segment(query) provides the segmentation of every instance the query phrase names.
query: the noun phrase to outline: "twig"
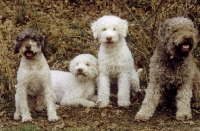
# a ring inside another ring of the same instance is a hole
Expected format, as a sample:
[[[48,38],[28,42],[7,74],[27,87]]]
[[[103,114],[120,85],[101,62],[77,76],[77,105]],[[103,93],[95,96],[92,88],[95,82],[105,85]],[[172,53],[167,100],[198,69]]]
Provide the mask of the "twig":
[[[48,13],[51,18],[55,23],[57,26],[59,25],[57,21],[52,17],[50,13]]]
[[[137,19],[133,14],[129,8],[128,7],[126,3],[126,7],[127,9],[130,13],[134,19],[135,19],[139,26],[142,30],[144,33],[143,26],[142,28],[141,23],[140,25]]]
[[[147,22],[145,21],[147,21],[156,14],[159,9],[167,0],[162,0],[158,6],[157,7],[154,13],[146,19],[143,23],[143,24]]]

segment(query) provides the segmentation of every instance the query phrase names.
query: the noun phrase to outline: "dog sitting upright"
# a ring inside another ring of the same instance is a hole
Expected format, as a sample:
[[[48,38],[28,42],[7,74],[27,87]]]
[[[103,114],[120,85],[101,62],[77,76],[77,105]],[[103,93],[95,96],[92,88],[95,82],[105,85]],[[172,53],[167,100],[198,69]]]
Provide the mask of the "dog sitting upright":
[[[14,43],[15,43],[15,53],[19,53],[23,56],[22,57],[19,68],[17,74],[17,81],[15,99],[16,112],[14,114],[14,118],[15,120],[19,120],[21,115],[22,117],[22,122],[30,121],[33,119],[32,118],[29,111],[31,104],[30,106],[32,100],[30,99],[35,99],[36,103],[35,109],[36,111],[40,111],[47,107],[48,120],[52,122],[53,121],[55,121],[59,119],[57,115],[56,110],[54,96],[51,85],[51,79],[50,70],[46,60],[43,53],[44,53],[46,44],[44,37],[37,32],[36,30],[31,29],[27,29],[18,34]]]
[[[195,27],[193,23],[190,19],[182,17],[176,17],[171,19],[167,19],[163,24],[159,31],[160,42],[157,45],[153,55],[150,60],[149,69],[149,81],[147,89],[145,90],[146,94],[144,99],[140,110],[136,113],[135,119],[139,121],[145,121],[150,119],[155,111],[159,103],[167,98],[173,99],[170,101],[166,101],[171,103],[175,102],[177,110],[176,113],[176,120],[187,120],[192,118],[191,102],[192,98],[194,102],[192,104],[195,107],[199,107],[199,97],[200,89],[199,91],[200,83],[200,74],[199,70],[196,65],[193,58],[192,53],[197,44],[198,40],[198,31]]]

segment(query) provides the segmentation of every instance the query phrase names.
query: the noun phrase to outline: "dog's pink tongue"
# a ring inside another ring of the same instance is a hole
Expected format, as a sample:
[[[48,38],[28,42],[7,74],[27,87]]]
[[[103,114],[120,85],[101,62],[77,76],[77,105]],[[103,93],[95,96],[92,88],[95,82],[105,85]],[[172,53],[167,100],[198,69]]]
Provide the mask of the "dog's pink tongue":
[[[189,45],[183,45],[182,48],[183,51],[188,51],[189,49]]]
[[[26,53],[26,56],[31,57],[34,55],[31,53]]]
[[[113,44],[113,42],[106,42],[107,46],[112,46]]]

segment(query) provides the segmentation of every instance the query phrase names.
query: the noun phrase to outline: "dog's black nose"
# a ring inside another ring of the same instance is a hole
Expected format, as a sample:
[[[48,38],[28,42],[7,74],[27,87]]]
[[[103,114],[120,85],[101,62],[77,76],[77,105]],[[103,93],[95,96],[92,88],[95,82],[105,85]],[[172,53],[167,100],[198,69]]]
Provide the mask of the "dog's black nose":
[[[30,50],[31,49],[31,45],[26,45],[26,47],[25,45],[26,49]]]
[[[78,72],[82,73],[80,72],[83,72],[83,70],[84,69],[80,68],[79,67]]]
[[[186,36],[185,41],[190,42],[192,39],[193,38],[187,37]]]
[[[109,42],[110,40],[111,42],[112,38],[111,36],[107,36],[106,38]]]

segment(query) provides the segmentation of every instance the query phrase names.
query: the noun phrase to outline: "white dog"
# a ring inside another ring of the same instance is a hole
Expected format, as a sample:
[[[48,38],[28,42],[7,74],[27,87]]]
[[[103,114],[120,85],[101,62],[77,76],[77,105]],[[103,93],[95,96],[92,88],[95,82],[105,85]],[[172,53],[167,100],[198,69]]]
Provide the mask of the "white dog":
[[[69,106],[76,106],[80,105],[88,107],[92,107],[95,106],[96,99],[94,103],[93,101],[95,98],[95,81],[98,74],[97,58],[92,55],[88,54],[83,54],[76,56],[70,63],[70,72],[59,71],[53,70],[51,71],[52,81],[52,85],[54,92],[56,95],[56,101],[62,105]]]
[[[121,18],[114,16],[110,15],[112,16],[104,16],[100,18],[91,25],[92,32],[95,39],[96,39],[97,37],[101,44],[100,49],[98,53],[99,75],[97,82],[98,86],[98,103],[100,107],[105,107],[109,104],[110,88],[110,83],[112,79],[116,79],[118,82],[118,106],[129,106],[130,104],[130,86],[132,85],[133,88],[136,92],[140,90],[138,74],[141,72],[141,68],[137,73],[135,69],[134,68],[134,63],[132,55],[129,49],[125,40],[125,38],[127,34],[128,28],[128,24],[126,20],[122,20]]]
[[[21,115],[22,117],[22,122],[30,121],[33,119],[32,118],[29,111],[31,107],[31,102],[36,101],[35,110],[40,111],[44,109],[47,105],[47,110],[48,120],[51,121],[55,121],[59,119],[56,112],[55,104],[51,84],[50,70],[46,60],[43,53],[45,48],[46,43],[42,35],[41,35],[36,31],[32,29],[28,29],[24,31],[23,31],[19,34],[18,35],[15,41],[15,53],[19,53],[23,56],[22,57],[19,68],[17,74],[17,81],[15,99],[16,112],[14,114],[14,118],[15,120],[19,120]],[[34,99],[36,100],[31,100]]]

